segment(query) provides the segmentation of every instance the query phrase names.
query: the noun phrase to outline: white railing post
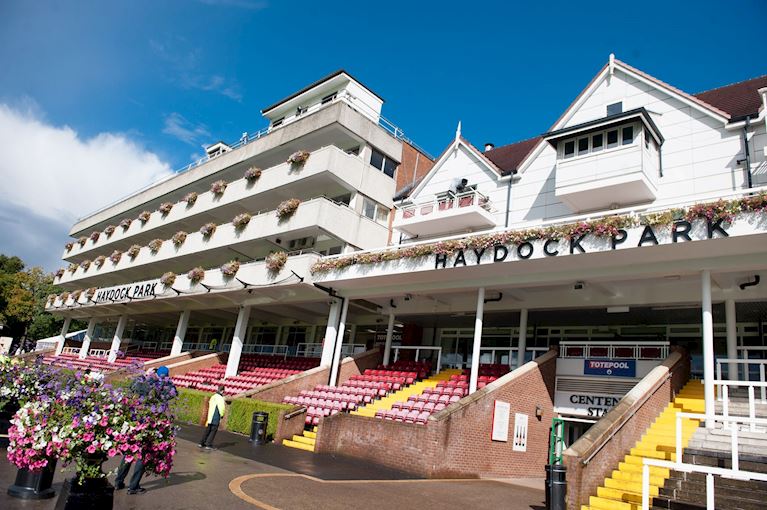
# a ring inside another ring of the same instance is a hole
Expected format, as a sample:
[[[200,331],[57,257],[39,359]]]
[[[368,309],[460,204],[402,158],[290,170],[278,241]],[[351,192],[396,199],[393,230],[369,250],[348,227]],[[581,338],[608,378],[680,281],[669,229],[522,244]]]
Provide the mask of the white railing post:
[[[722,387],[722,409],[723,415],[726,419],[729,415],[728,411],[729,409],[729,388],[727,384],[723,382]],[[723,425],[723,429],[727,427],[727,421]]]
[[[731,456],[731,466],[732,470],[736,472],[739,471],[738,439],[738,430],[737,421],[731,425]]]
[[[717,360],[716,364],[716,368],[717,380],[720,381],[722,380],[721,360]],[[716,398],[721,401],[721,387],[717,385],[715,388],[716,392]]]
[[[707,510],[715,510],[714,478],[713,474],[709,473],[706,476],[706,492]]]
[[[765,383],[765,364],[760,362],[759,367],[760,377],[760,381],[761,383]],[[761,402],[765,404],[766,396],[766,390],[765,386],[762,386],[760,390],[761,396]],[[748,368],[748,365],[745,367]]]
[[[649,510],[649,503],[650,497],[649,493],[650,481],[650,466],[647,464],[643,464],[642,471],[642,510]]]
[[[706,420],[706,427],[711,429],[714,425],[715,406],[714,383],[714,344],[712,307],[711,284],[711,275],[710,270],[703,270],[701,273],[701,287],[702,333],[704,376],[704,393]]]
[[[755,402],[754,389],[753,385],[748,387],[749,407],[749,417],[753,420],[756,418],[755,413]],[[750,429],[753,433],[756,429],[756,425],[754,421],[751,421]]]

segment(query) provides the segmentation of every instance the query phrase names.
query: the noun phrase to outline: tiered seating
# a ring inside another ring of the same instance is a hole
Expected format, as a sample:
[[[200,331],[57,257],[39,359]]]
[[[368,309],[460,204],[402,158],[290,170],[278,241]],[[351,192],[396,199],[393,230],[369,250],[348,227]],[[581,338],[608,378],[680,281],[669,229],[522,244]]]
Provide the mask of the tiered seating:
[[[383,365],[378,366],[378,370],[417,372],[418,379],[422,379],[431,374],[431,361],[399,360],[387,366]]]
[[[220,385],[225,385],[224,395],[236,395],[293,375],[314,367],[320,362],[317,358],[276,358],[271,356],[255,355],[243,356],[240,363],[238,376],[225,378],[226,364],[221,364],[180,375],[172,377],[173,383],[180,387],[192,388],[203,391],[215,392]]]
[[[114,363],[109,363],[106,358],[90,356],[80,360],[77,355],[67,354],[62,354],[58,356],[44,356],[43,363],[64,368],[70,368],[78,370],[84,370],[88,369],[106,374],[125,367],[133,365],[143,366],[145,362],[150,360],[150,358],[139,356],[133,356],[121,358],[117,358]]]
[[[415,424],[426,425],[429,415],[444,408],[449,404],[452,397],[453,386],[450,387],[450,394],[442,395],[444,385],[452,378],[459,378],[461,373],[457,370],[445,370],[436,375],[417,382],[412,385],[358,410],[354,414]],[[456,394],[457,399],[461,399],[462,394]],[[454,379],[453,383],[458,384]]]
[[[483,387],[489,383],[501,377],[510,371],[510,366],[503,364],[480,364],[478,375],[478,383],[477,385],[478,389]],[[463,373],[467,381],[470,374],[470,369],[466,369]]]
[[[135,352],[135,356],[150,359],[157,359],[163,357],[169,356],[171,351],[167,350],[159,351],[154,350],[150,350],[152,351],[140,349]],[[128,354],[134,354],[133,352]]]
[[[353,376],[340,387],[334,387],[323,385],[318,385],[311,391],[303,391],[296,397],[285,397],[282,402],[298,405],[304,405],[308,407],[306,421],[306,425],[317,425],[321,418],[343,411],[351,411],[355,409],[361,404],[367,404],[390,393],[413,383],[417,377],[417,373],[397,370],[375,369],[367,369],[363,374]]]

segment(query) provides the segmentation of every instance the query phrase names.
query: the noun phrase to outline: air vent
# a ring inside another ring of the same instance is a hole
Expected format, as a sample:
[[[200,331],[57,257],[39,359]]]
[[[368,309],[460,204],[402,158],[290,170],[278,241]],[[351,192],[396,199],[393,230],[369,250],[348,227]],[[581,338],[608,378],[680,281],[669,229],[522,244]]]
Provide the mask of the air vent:
[[[593,394],[599,394],[623,396],[627,393],[638,383],[637,379],[622,380],[603,378],[581,378],[557,377],[556,382],[556,391],[572,393]]]

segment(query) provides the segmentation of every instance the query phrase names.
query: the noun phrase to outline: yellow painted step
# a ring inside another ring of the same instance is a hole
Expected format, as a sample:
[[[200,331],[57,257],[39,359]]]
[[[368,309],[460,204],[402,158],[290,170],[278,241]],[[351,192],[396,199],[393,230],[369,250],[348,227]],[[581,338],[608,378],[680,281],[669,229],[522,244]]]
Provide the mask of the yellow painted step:
[[[636,464],[623,462],[619,462],[619,471],[626,473],[638,473],[641,478],[642,470],[642,464]],[[670,476],[670,470],[667,468],[652,466],[650,466],[650,473],[651,477],[653,476],[667,478]]]
[[[305,431],[303,435],[309,438],[316,439],[317,434],[316,431]]]
[[[589,496],[589,506],[591,509],[606,510],[641,510],[641,504],[635,504],[617,501],[610,499],[594,496]]]
[[[293,435],[292,437],[292,441],[307,444],[312,446],[313,447],[317,441],[313,438],[297,435]]]
[[[285,446],[289,447],[308,451],[313,452],[314,450],[314,446],[303,443],[285,439],[282,444]]]
[[[613,470],[611,476],[613,480],[636,483],[642,483],[642,473],[629,471]],[[665,484],[666,477],[660,476],[653,476],[651,473],[650,478],[650,484],[659,487]]]
[[[607,478],[605,481],[604,487],[611,489],[615,489],[629,492],[637,494],[641,497],[642,489],[642,481],[631,481],[620,479]],[[652,478],[651,476],[650,487],[650,496],[657,496],[659,493],[659,485],[655,484],[652,483]],[[664,481],[660,485],[662,485],[666,482]],[[597,493],[600,497],[601,494]],[[656,480],[660,480],[657,477]]]
[[[632,503],[641,505],[642,499],[641,493],[637,493],[626,490],[603,487],[599,487],[597,490],[597,497],[608,499],[611,499],[617,502],[621,502]]]

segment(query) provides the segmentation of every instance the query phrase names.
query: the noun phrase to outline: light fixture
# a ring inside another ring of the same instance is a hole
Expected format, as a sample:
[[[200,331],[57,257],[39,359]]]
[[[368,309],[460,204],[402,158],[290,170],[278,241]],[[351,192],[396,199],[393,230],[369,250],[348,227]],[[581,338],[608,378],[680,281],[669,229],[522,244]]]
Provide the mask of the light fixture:
[[[606,308],[607,313],[627,313],[631,310],[629,306],[613,306],[611,307],[607,307],[607,310]]]
[[[543,413],[543,409],[539,406],[537,405],[535,409],[535,414],[536,418],[540,421],[542,419]]]

